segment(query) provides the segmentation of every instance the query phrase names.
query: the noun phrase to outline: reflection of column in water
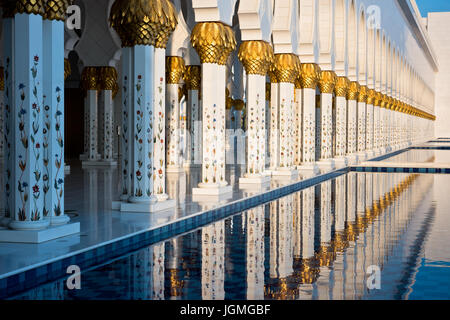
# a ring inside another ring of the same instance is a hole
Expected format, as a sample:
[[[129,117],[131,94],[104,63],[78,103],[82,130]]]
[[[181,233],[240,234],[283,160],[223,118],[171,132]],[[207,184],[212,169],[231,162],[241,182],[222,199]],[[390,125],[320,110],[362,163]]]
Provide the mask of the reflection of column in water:
[[[365,211],[366,209],[366,215],[368,214],[373,215],[373,173],[366,173],[366,206]],[[366,261],[367,265],[373,265],[373,233],[374,229],[373,225],[373,221],[374,220],[370,219],[371,222],[366,233],[366,248],[365,253]]]
[[[293,217],[293,196],[289,195],[279,200],[278,234],[278,238],[279,246],[278,244],[279,270],[279,274],[280,278],[284,278],[289,277],[292,273],[293,260],[292,235],[293,229],[292,231],[293,223],[292,225]]]
[[[300,259],[301,255],[301,226],[302,204],[302,196],[301,192],[299,192],[293,195],[294,199],[293,222],[293,255],[295,259]]]
[[[278,214],[278,201],[274,201],[270,203],[270,278],[274,279],[278,277],[277,272],[278,267],[277,264],[278,259],[277,256],[278,252],[277,249],[278,245],[277,236]]]
[[[313,289],[312,284],[315,282],[318,271],[315,265],[314,252],[314,219],[315,197],[315,187],[310,188],[302,191],[303,202],[302,225],[302,248],[301,252],[302,264],[300,274],[302,283],[299,287],[299,299],[312,299]]]
[[[344,299],[343,291],[344,291],[344,276],[343,272],[344,268],[344,254],[342,254],[346,247],[345,232],[346,208],[346,200],[347,196],[346,189],[347,178],[346,174],[336,178],[335,189],[335,218],[334,229],[335,233],[334,244],[334,251],[339,252],[334,263],[333,272],[334,284],[332,292],[332,298],[340,300]]]
[[[225,295],[224,286],[224,279],[225,275],[224,264],[224,255],[225,251],[224,242],[224,231],[225,221],[220,221],[212,225],[202,228],[202,296],[203,300],[224,300]]]
[[[247,291],[247,300],[264,300],[264,210],[265,206],[260,206],[247,212]]]
[[[180,236],[180,238],[169,240],[166,244],[166,252],[165,271],[169,274],[170,290],[170,299],[172,300],[176,299],[182,295],[183,291],[183,281],[180,281],[179,276],[179,271],[180,263],[179,265],[180,247],[182,239]]]
[[[363,293],[364,287],[365,272],[366,258],[365,250],[367,246],[366,239],[365,229],[366,209],[365,211],[366,203],[365,204],[366,196],[366,180],[365,173],[357,173],[357,216],[356,231],[359,235],[355,243],[356,250],[355,255],[355,276],[356,290],[355,294],[358,296]]]
[[[318,296],[318,299],[323,300],[331,300],[329,286],[330,286],[330,267],[334,260],[334,252],[331,246],[331,227],[332,223],[331,202],[331,193],[332,181],[330,180],[320,184],[320,249],[317,256],[320,268],[320,276],[316,284]]]
[[[88,199],[85,202],[85,211],[89,212],[91,219],[89,219],[90,229],[93,230],[98,230],[98,222],[95,218],[98,213],[98,169],[83,169],[84,173],[85,199]]]
[[[152,299],[152,279],[149,277],[153,263],[153,248],[145,248],[130,256],[127,264],[128,270],[128,281],[129,289],[128,291],[130,295],[129,298],[133,300],[147,300]],[[114,274],[110,276],[114,277]],[[118,277],[121,275],[117,275]]]
[[[165,276],[164,278],[165,269],[164,265],[165,257],[165,244],[161,243],[153,246],[153,264],[152,269],[153,289],[152,300],[165,300],[164,293],[164,284]]]
[[[60,301],[65,300],[64,289],[66,282],[64,281],[58,281],[50,283],[40,286],[29,291],[22,297],[27,300],[49,300]]]
[[[347,195],[348,199],[347,204],[347,230],[349,245],[345,255],[345,283],[344,285],[346,290],[345,293],[345,298],[348,299],[348,298],[353,299],[355,298],[356,285],[355,280],[355,263],[356,247],[354,241],[355,228],[356,216],[356,196],[357,192],[356,187],[356,172],[349,172],[347,180]]]

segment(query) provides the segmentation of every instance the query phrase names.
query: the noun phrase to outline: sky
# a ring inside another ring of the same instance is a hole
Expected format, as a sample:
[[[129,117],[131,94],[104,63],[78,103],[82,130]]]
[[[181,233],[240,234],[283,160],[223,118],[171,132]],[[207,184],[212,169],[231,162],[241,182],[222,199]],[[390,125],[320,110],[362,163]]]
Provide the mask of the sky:
[[[416,0],[416,2],[421,12],[422,16],[426,17],[429,11],[430,12],[443,12],[450,11],[450,0]]]

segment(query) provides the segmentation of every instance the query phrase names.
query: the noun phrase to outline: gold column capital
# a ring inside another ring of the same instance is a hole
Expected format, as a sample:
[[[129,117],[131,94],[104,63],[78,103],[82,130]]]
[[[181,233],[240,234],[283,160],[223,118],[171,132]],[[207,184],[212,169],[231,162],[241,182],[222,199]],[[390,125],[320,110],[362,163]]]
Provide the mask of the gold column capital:
[[[185,72],[185,63],[183,59],[183,58],[176,56],[167,56],[166,59],[166,80],[167,84],[179,84],[180,80]]]
[[[383,93],[382,98],[380,105],[381,108],[387,108],[388,101],[388,97],[385,93],[384,95]]]
[[[274,54],[272,46],[268,43],[264,41],[244,41],[239,48],[238,57],[242,63],[245,69],[247,74],[253,74],[265,76],[269,70],[270,66],[274,61]]]
[[[45,12],[45,0],[13,0],[15,1],[7,0],[1,1],[1,5],[3,9],[3,18],[13,18],[17,14],[30,14],[40,15],[44,17],[46,13]]]
[[[71,72],[71,67],[70,63],[68,59],[64,59],[64,80],[65,80],[70,76]]]
[[[337,76],[335,72],[333,71],[321,71],[319,75],[319,88],[321,93],[329,93],[329,94],[333,93],[337,80]]]
[[[274,61],[274,71],[277,78],[278,82],[289,83],[295,84],[295,82],[298,77],[298,73],[300,61],[297,55],[290,53],[288,54],[275,54]]]
[[[278,83],[278,79],[276,74],[275,72],[275,68],[273,64],[269,67],[268,71],[268,75],[270,79],[270,82],[273,83]]]
[[[347,100],[358,100],[359,96],[360,86],[358,82],[354,81],[350,82],[349,88],[347,96]]]
[[[201,86],[201,66],[195,65],[190,65],[186,67],[184,75],[184,79],[186,83],[187,87],[187,90],[200,90]]]
[[[0,67],[0,91],[4,91],[5,89],[5,76],[4,67]]]
[[[369,89],[367,93],[367,104],[369,105],[373,105],[375,104],[375,100],[376,92],[374,89]]]
[[[71,1],[67,0],[47,0],[45,6],[45,12],[44,19],[51,20],[65,21],[66,19],[67,11],[68,5],[69,7]]]
[[[97,74],[98,87],[97,85],[98,90],[109,90],[114,91],[117,82],[118,76],[117,70],[113,67],[107,66],[103,66],[105,67],[98,67],[96,68],[98,75]]]
[[[350,81],[347,77],[343,76],[341,76],[337,78],[337,79],[335,87],[335,92],[336,96],[341,97],[346,97],[348,92],[349,84],[350,86]]]
[[[221,56],[219,57],[218,64],[223,66],[227,64],[228,58],[232,52],[236,49],[237,43],[234,33],[233,29],[227,25],[223,25],[224,29],[225,38],[224,45],[224,49],[222,52]]]
[[[88,90],[100,90],[100,82],[98,76],[98,68],[96,67],[88,66],[83,69],[81,77],[82,85],[83,89]]]
[[[221,59],[226,45],[226,39],[225,28],[223,24],[219,22],[202,22],[196,24],[192,31],[191,38],[191,42],[193,47],[197,52],[199,56],[202,63],[218,64],[220,59]]]
[[[300,77],[302,88],[305,88],[316,89],[320,76],[320,68],[317,64],[313,63],[303,63],[300,68],[301,72]]]
[[[367,86],[360,86],[360,88],[358,98],[358,102],[367,103],[368,94],[368,90],[369,90]]]
[[[171,34],[175,29],[178,22],[173,4],[167,0],[116,0],[112,6],[109,20],[111,26],[115,29],[122,41],[122,47],[132,47],[138,45],[149,45],[164,48]]]
[[[374,106],[380,107],[383,99],[383,94],[381,92],[377,91],[376,90],[374,102]]]

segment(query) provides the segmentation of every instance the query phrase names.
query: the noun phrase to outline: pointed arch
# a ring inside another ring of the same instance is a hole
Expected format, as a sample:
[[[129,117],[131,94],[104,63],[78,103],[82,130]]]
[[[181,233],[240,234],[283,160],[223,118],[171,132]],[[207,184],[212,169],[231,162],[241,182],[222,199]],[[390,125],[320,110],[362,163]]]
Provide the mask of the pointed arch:
[[[346,53],[346,26],[345,22],[346,16],[346,0],[336,0],[334,14],[334,34],[335,46],[334,44],[335,52],[335,70],[338,76],[346,76],[346,64],[347,60]]]
[[[300,6],[298,11],[299,15],[299,30],[298,53],[303,64],[304,63],[318,63],[319,57],[319,46],[317,34],[317,23],[319,12],[316,0],[304,0],[300,1],[295,1]]]
[[[375,70],[376,42],[375,44],[376,39],[375,32],[373,28],[368,29],[367,53],[367,71],[368,85],[371,89],[375,88],[375,84],[376,78]]]
[[[382,71],[381,67],[382,63],[382,41],[381,30],[377,28],[376,32],[375,41],[375,89],[380,92],[382,80]]]
[[[361,85],[366,85],[367,81],[367,28],[365,11],[363,6],[361,5],[359,13],[358,22],[358,46],[357,50],[358,54],[358,80]]]
[[[357,20],[357,16],[356,9],[355,0],[350,0],[349,4],[348,25],[347,41],[348,45],[348,77],[353,81],[357,81]]]
[[[382,93],[386,93],[387,87],[387,41],[386,36],[383,31],[383,33],[381,43],[381,64],[380,68],[381,72],[381,87],[380,89]]]
[[[334,17],[334,0],[320,0],[319,3],[318,25],[319,45],[319,61],[320,67],[324,70],[333,70],[335,65],[334,52],[334,42],[335,42],[333,29],[334,27],[333,19]]]

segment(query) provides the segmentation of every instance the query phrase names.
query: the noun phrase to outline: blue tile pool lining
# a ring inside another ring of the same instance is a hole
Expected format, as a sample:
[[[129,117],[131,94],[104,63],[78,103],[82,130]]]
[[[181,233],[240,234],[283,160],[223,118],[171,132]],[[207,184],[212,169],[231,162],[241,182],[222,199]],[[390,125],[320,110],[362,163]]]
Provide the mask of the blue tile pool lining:
[[[349,172],[351,168],[344,168],[320,175],[250,197],[243,199],[209,210],[165,224],[153,229],[145,230],[132,234],[82,250],[70,253],[63,257],[42,263],[38,265],[34,265],[16,272],[1,276],[0,283],[0,299],[4,298],[25,290],[66,277],[66,271],[69,266],[76,265],[83,271],[124,255],[128,253],[197,229],[212,223],[275,200],[290,194],[295,193],[329,180],[336,178]]]
[[[450,168],[425,168],[403,167],[390,167],[386,166],[378,167],[380,166],[375,167],[365,166],[351,166],[350,171],[357,172],[361,172],[384,173],[408,173],[431,174],[450,174]]]

